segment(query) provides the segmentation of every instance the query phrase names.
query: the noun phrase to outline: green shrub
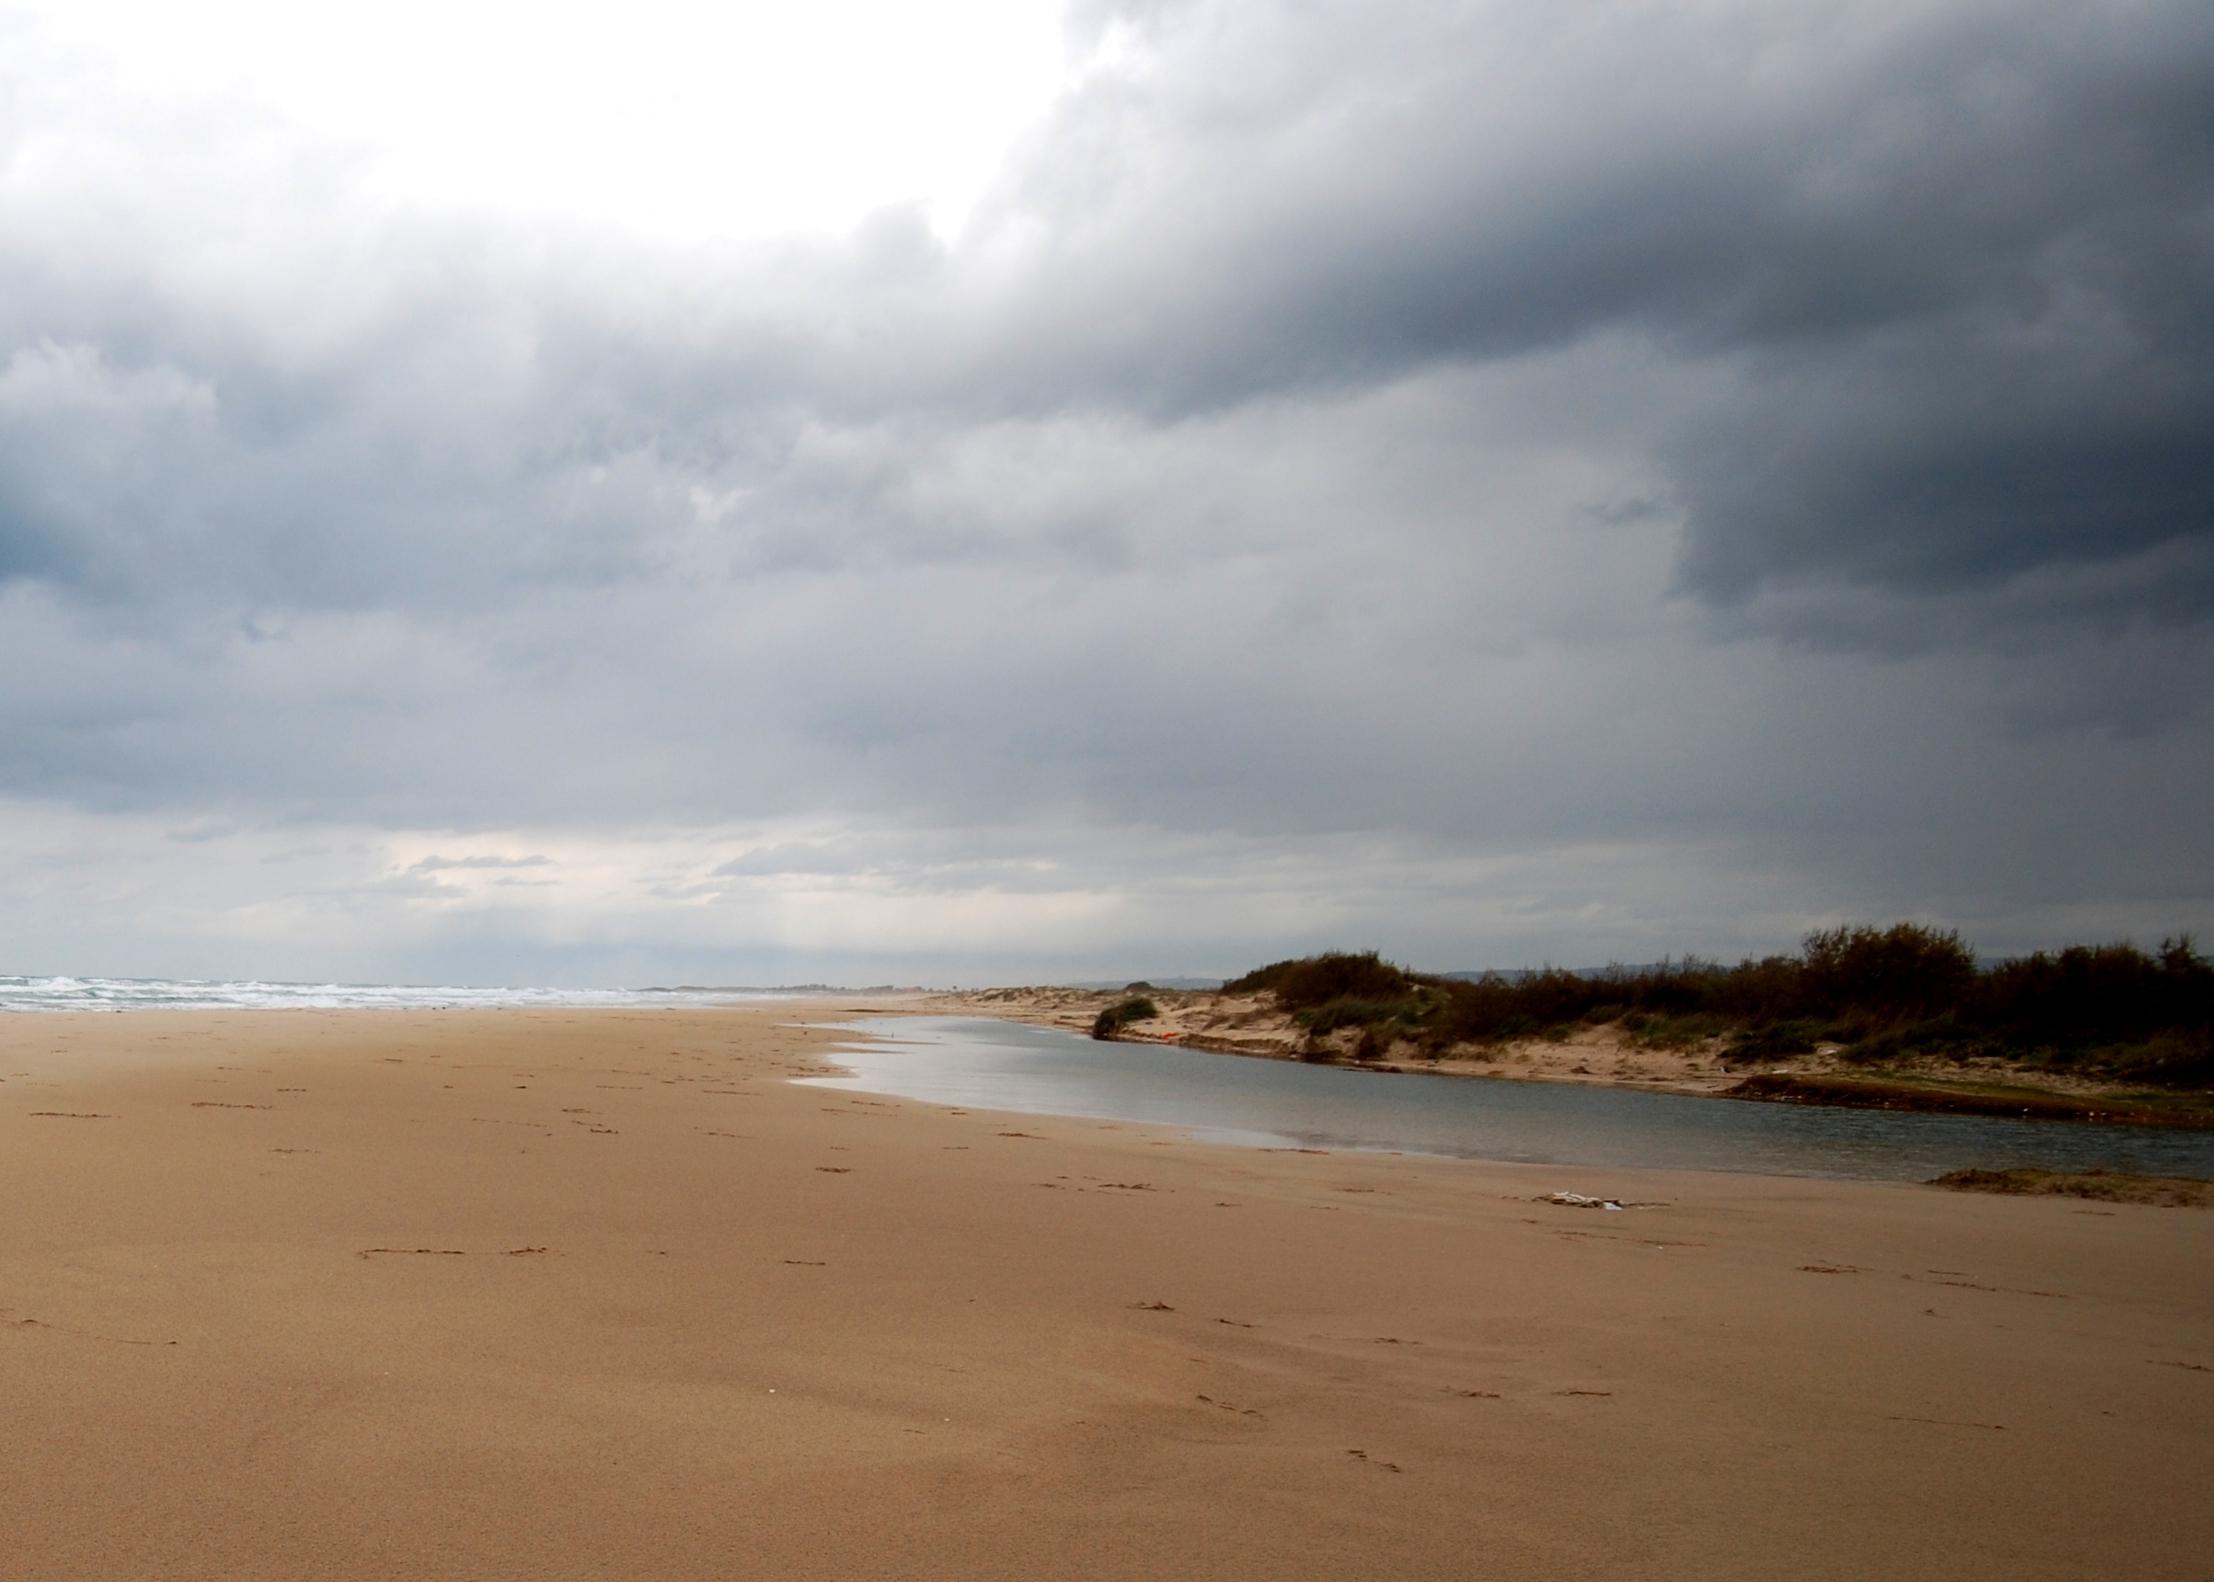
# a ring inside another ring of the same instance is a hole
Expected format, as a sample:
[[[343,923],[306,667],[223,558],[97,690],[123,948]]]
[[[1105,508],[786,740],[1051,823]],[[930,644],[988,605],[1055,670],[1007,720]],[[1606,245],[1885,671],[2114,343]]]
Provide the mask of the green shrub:
[[[1388,1023],[1370,1023],[1364,1027],[1361,1036],[1352,1052],[1353,1058],[1359,1061],[1370,1061],[1379,1059],[1389,1053],[1393,1040]]]
[[[1975,958],[1956,932],[1902,922],[1883,930],[1867,926],[1843,927],[1808,934],[1802,949],[1801,1002],[1830,1013],[1858,1009],[1896,1017],[1924,1017],[1958,1006],[1978,979]]]
[[[1864,1064],[1918,1057],[1965,1060],[1994,1052],[1988,1041],[1950,1013],[1913,1022],[1904,1022],[1874,1031],[1839,1050],[1841,1060]],[[2006,1052],[2023,1059],[2030,1051],[2015,1049]]]
[[[1158,1010],[1151,998],[1131,997],[1102,1010],[1094,1020],[1090,1037],[1099,1040],[1111,1040],[1117,1037],[1124,1026],[1134,1022],[1152,1019],[1158,1016]]]
[[[1225,982],[1221,992],[1227,995],[1248,995],[1273,992],[1285,974],[1300,963],[1298,958],[1289,958],[1264,965]]]
[[[2141,1044],[2111,1048],[2095,1052],[2103,1070],[2123,1079],[2168,1087],[2203,1087],[2214,1083],[2214,1034],[2203,1028],[2190,1032],[2174,1030],[2160,1032]]]
[[[1788,1059],[1813,1053],[1815,1041],[1808,1024],[1802,1021],[1786,1021],[1763,1028],[1745,1028],[1735,1033],[1721,1057],[1726,1063],[1733,1064]]]
[[[1726,1024],[1716,1017],[1700,1013],[1656,1016],[1648,1019],[1645,1026],[1633,1038],[1641,1046],[1654,1049],[1683,1049],[1726,1032]]]
[[[1977,1008],[1983,1020],[2011,1037],[2045,1037],[2069,1046],[2140,1043],[2163,1030],[2196,1029],[2203,1032],[2214,1024],[2214,968],[2198,955],[2191,937],[2164,941],[2157,957],[2126,944],[2066,948],[2054,956],[2041,953],[2000,964],[1984,978]]]
[[[1407,973],[1372,951],[1360,953],[1330,952],[1285,964],[1272,986],[1280,1003],[1288,1010],[1311,1009],[1341,998],[1384,1000],[1404,998],[1414,986]]]
[[[1355,1026],[1366,1027],[1388,1022],[1412,1028],[1420,1019],[1422,1007],[1416,1000],[1380,1000],[1341,996],[1312,1009],[1295,1012],[1295,1021],[1316,1037],[1325,1036],[1341,1028]]]

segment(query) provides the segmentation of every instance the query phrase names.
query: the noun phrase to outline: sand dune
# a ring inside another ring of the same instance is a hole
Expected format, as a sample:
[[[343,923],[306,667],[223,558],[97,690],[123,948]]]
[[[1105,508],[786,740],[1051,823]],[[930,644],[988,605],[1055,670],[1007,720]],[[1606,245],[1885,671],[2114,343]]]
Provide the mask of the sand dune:
[[[207,1013],[0,1020],[0,1370],[5,1577],[1687,1577],[2204,1578],[2214,1527],[2214,1214],[1795,1181],[1220,1149],[1125,1125],[945,1111],[790,1084],[832,1041],[789,1006],[719,1012]],[[1537,1202],[1556,1188],[1624,1199],[1619,1215]]]

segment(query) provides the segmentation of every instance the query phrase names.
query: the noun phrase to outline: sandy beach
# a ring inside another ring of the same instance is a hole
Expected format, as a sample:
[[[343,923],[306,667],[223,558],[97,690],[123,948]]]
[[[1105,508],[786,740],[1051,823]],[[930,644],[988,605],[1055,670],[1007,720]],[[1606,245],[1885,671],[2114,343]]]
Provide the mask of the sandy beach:
[[[2214,1537],[2214,1213],[1779,1179],[1228,1149],[1126,1125],[940,1110],[789,1082],[820,1067],[849,1001],[703,1011],[221,1012],[0,1018],[0,1371],[5,1578],[855,1577],[2206,1578]],[[1556,1189],[1622,1199],[1620,1214],[1539,1202]]]

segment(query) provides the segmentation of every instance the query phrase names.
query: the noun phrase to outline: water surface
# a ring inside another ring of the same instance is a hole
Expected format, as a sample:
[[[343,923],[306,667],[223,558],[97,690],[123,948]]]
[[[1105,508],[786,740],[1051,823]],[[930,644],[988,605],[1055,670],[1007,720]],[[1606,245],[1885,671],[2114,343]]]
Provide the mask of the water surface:
[[[1732,1101],[1587,1085],[1368,1072],[1151,1045],[1097,1042],[1072,1033],[991,1019],[894,1017],[841,1025],[888,1041],[842,1044],[833,1058],[852,1075],[809,1079],[811,1085],[848,1088],[968,1108],[1170,1125],[1207,1140],[1253,1145],[1400,1151],[1453,1157],[1577,1165],[1694,1169],[1872,1180],[1924,1180],[1953,1168],[2027,1166],[2066,1170],[2101,1168],[2214,1177],[2214,1133]]]
[[[795,991],[705,988],[594,989],[291,982],[252,980],[187,980],[101,977],[0,975],[0,1013],[57,1011],[339,1009],[600,1008],[673,1008],[714,1006],[748,1000],[790,998]]]

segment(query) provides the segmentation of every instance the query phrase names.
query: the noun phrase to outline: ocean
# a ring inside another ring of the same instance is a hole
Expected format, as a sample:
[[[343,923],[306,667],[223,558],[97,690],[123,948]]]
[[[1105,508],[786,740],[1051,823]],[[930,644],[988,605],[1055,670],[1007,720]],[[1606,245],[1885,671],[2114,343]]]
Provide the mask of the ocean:
[[[670,988],[600,989],[276,982],[257,980],[191,980],[57,976],[0,976],[0,1012],[36,1012],[220,1009],[380,1009],[405,1010],[529,1007],[677,1008],[790,998],[822,991],[814,986],[785,989],[683,986]]]

